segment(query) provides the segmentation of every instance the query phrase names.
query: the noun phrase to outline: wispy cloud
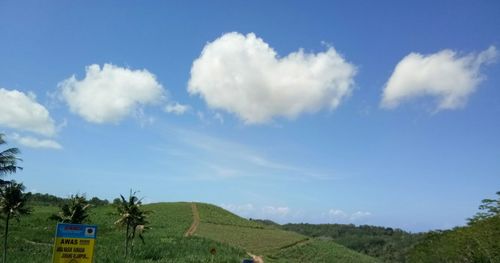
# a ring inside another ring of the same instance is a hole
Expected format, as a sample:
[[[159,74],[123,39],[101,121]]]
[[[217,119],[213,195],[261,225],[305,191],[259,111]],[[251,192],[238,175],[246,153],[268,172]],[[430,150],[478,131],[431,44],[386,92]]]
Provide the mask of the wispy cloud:
[[[168,113],[172,113],[177,115],[181,115],[185,113],[191,109],[192,108],[188,105],[184,105],[177,102],[173,103],[171,103],[165,106],[164,110]]]
[[[189,159],[206,168],[206,170],[216,178],[232,178],[252,176],[278,176],[292,180],[300,180],[311,179],[326,180],[333,179],[333,176],[328,174],[274,160],[266,156],[266,153],[253,147],[189,130],[171,128],[168,130],[169,136],[174,138],[178,145],[169,145],[168,151],[170,155],[175,154],[177,158]]]
[[[49,139],[40,139],[30,136],[22,136],[16,133],[13,134],[9,136],[9,138],[22,145],[27,147],[34,148],[58,149],[62,149],[62,146],[57,142],[53,140]]]

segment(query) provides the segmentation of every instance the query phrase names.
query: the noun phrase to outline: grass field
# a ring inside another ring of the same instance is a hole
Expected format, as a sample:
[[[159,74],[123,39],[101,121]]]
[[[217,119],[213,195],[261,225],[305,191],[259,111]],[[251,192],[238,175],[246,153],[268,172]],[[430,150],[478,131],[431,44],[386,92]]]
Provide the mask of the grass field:
[[[266,262],[271,263],[325,263],[334,262],[357,263],[368,263],[377,262],[374,258],[361,254],[331,241],[316,240],[312,240],[289,248],[283,249],[276,253],[266,257]]]
[[[145,233],[145,245],[136,239],[134,253],[128,261],[124,261],[124,231],[113,225],[117,218],[114,206],[106,205],[92,208],[89,218],[89,223],[98,225],[95,259],[95,263],[106,262],[142,262],[190,262],[194,263],[213,262],[221,263],[228,262],[240,263],[243,258],[248,258],[247,252],[264,256],[267,262],[375,262],[370,258],[359,254],[332,242],[326,242],[309,239],[302,235],[241,218],[221,208],[207,204],[197,204],[201,222],[194,236],[184,238],[184,234],[193,221],[191,203],[180,202],[176,203],[160,203],[144,205],[144,209],[152,211],[149,218],[151,229]],[[14,263],[38,262],[43,263],[51,261],[56,222],[49,220],[49,216],[59,210],[56,206],[33,206],[33,211],[31,215],[21,218],[20,222],[12,221],[9,236],[8,261]],[[214,247],[217,252],[215,256],[209,252]]]
[[[194,237],[184,238],[183,235],[192,222],[192,215],[190,203],[159,203],[144,206],[144,209],[154,211],[150,216],[151,228],[145,235],[145,245],[137,239],[133,257],[127,262],[236,262],[241,262],[241,259],[246,257],[246,251],[202,237]],[[53,213],[57,211],[58,207],[44,206],[35,206],[32,215],[22,218],[19,223],[12,221],[9,237],[8,262],[22,263],[31,262],[41,262],[46,263],[51,261],[53,240],[56,222],[46,219]],[[98,235],[96,246],[95,262],[124,262],[124,232],[113,224],[117,217],[113,206],[109,205],[91,209],[90,223],[98,225]],[[211,248],[216,248],[217,253],[214,257],[210,253]]]
[[[205,237],[225,243],[234,245],[242,248],[254,254],[263,255],[275,252],[281,248],[308,238],[296,233],[273,229],[260,229],[236,226],[228,225],[222,225],[207,223],[201,223],[196,233],[199,236]]]
[[[255,254],[264,256],[267,262],[277,262],[281,263],[290,262],[371,262],[377,262],[373,258],[361,254],[330,241],[323,241],[312,239],[300,234],[293,232],[281,230],[271,225],[267,225],[254,221],[246,220],[223,209],[209,204],[197,204],[201,222],[196,232],[196,235],[212,239],[241,248],[248,252]]]

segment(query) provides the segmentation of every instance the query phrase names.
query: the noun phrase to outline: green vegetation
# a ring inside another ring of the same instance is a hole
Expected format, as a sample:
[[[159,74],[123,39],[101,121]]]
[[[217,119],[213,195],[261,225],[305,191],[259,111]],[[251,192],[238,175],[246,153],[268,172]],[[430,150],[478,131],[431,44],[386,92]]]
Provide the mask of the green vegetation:
[[[63,223],[82,224],[88,217],[88,212],[90,205],[86,199],[85,196],[81,196],[77,194],[78,195],[72,195],[68,201],[62,205],[61,210],[57,214],[53,214],[50,219]]]
[[[453,230],[441,231],[434,231],[426,234],[424,240],[415,246],[409,255],[410,262],[500,262],[500,192],[496,192],[499,196],[498,200],[488,199],[484,199],[481,206],[479,207],[480,211],[469,221],[469,226],[453,228]]]
[[[358,252],[378,258],[384,262],[404,262],[408,252],[418,241],[422,239],[423,234],[413,234],[397,229],[372,226],[365,225],[357,226],[351,224],[347,225],[339,224],[320,224],[316,225],[310,224],[287,224],[282,226],[283,229],[300,233],[312,237],[319,238],[325,240],[332,240],[341,245],[345,246]]]
[[[201,223],[207,223],[221,225],[227,225],[244,227],[257,228],[265,228],[262,224],[242,218],[226,210],[216,206],[208,204],[200,203],[195,203],[199,211],[200,219]]]
[[[376,260],[368,256],[356,252],[330,241],[324,241],[313,239],[297,233],[280,229],[278,224],[268,220],[247,220],[233,214],[221,208],[212,205],[204,204],[197,204],[199,211],[201,222],[196,232],[196,235],[219,241],[223,243],[239,247],[251,253],[264,256],[266,262],[358,262],[376,262]]]
[[[473,217],[468,219],[469,220],[469,224],[473,224],[482,220],[494,217],[496,217],[500,216],[500,191],[496,192],[497,195],[498,196],[496,200],[492,199],[484,199],[480,202],[482,203],[479,207],[480,212],[476,213]]]
[[[9,227],[10,219],[15,219],[19,221],[20,216],[28,215],[30,211],[26,206],[27,199],[25,193],[23,193],[24,189],[25,189],[23,185],[13,181],[1,187],[0,188],[0,210],[2,217],[5,221],[4,233],[3,248],[3,258],[2,262],[5,263],[7,262],[7,245],[8,241]]]
[[[500,217],[496,217],[486,219],[466,227],[458,227],[452,230],[444,231],[436,231],[428,233],[423,241],[417,245],[409,254],[409,261],[414,262],[500,262]]]
[[[242,258],[247,257],[245,251],[216,241],[201,237],[183,237],[184,232],[188,229],[192,221],[191,207],[189,203],[158,203],[143,206],[144,209],[154,211],[149,218],[151,229],[147,234],[145,244],[137,243],[134,253],[127,262],[189,262],[195,263],[204,262],[228,262],[240,263]],[[34,206],[32,214],[27,216],[21,222],[12,222],[9,237],[12,245],[8,247],[10,262],[18,263],[33,262],[50,262],[52,254],[52,245],[54,241],[55,223],[48,218],[59,209],[55,206],[45,205],[41,206]],[[123,241],[124,231],[115,226],[116,216],[116,208],[110,204],[92,208],[89,213],[89,223],[98,225],[98,238],[96,243],[95,262],[109,262],[124,263]],[[218,252],[215,256],[210,253],[211,248],[215,248]]]
[[[196,235],[209,238],[215,240],[225,243],[235,245],[255,254],[264,255],[275,252],[276,251],[291,244],[307,239],[307,238],[294,232],[272,229],[262,229],[228,225],[222,225],[207,223],[201,223],[198,227]]]
[[[196,232],[196,235],[209,238],[215,240],[228,244],[234,245],[252,253],[262,255],[274,252],[281,248],[300,241],[306,239],[306,237],[296,233],[282,230],[266,226],[257,222],[244,219],[221,208],[212,205],[204,204],[197,204],[201,222]]]
[[[7,174],[14,173],[18,170],[23,168],[17,166],[17,162],[22,160],[16,156],[21,152],[18,148],[8,148],[0,153],[0,176],[6,175]],[[6,144],[6,142],[3,138],[4,136],[5,135],[0,133],[0,145]],[[6,181],[0,180],[0,184],[2,184]]]
[[[134,241],[136,234],[138,235],[140,239],[144,242],[143,233],[148,227],[149,222],[146,218],[149,211],[146,211],[141,208],[142,203],[140,199],[136,196],[136,192],[132,192],[132,189],[127,200],[120,194],[121,200],[116,205],[118,211],[119,219],[113,223],[125,228],[125,258],[127,258],[129,251],[129,243],[132,242],[130,249],[130,253],[133,253]]]
[[[266,262],[273,263],[324,263],[335,262],[358,263],[362,263],[377,262],[374,258],[358,253],[332,241],[316,240],[318,239],[281,250],[277,253],[271,255],[266,258]]]

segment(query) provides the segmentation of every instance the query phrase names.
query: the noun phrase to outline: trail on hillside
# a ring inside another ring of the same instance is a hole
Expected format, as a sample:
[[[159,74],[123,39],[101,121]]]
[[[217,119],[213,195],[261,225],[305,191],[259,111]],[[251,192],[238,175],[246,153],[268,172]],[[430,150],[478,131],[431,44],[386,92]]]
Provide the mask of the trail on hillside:
[[[248,255],[252,257],[255,263],[264,263],[264,261],[262,257],[260,256],[255,255],[248,252],[247,253]]]
[[[184,236],[187,237],[191,236],[195,233],[200,222],[199,212],[195,203],[192,203],[191,205],[193,217],[193,221],[190,227],[187,231]]]

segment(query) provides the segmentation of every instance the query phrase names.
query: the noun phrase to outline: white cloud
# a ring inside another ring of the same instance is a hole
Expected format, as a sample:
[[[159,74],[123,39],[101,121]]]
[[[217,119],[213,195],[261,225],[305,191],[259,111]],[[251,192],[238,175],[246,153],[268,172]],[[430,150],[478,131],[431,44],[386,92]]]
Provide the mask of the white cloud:
[[[16,133],[15,133],[10,136],[9,137],[13,139],[16,142],[24,146],[33,148],[37,148],[58,149],[62,149],[62,146],[57,142],[53,140],[47,139],[38,139],[34,137],[28,136],[22,136]]]
[[[222,204],[221,207],[225,209],[241,216],[247,216],[254,212],[255,210],[255,208],[253,204],[248,203],[246,204],[239,205],[231,204]]]
[[[328,215],[330,219],[337,223],[351,223],[365,218],[371,216],[371,212],[361,211],[357,211],[351,214],[348,213],[342,210],[336,209],[331,209],[328,211]]]
[[[218,113],[220,112],[215,112],[217,113],[214,113],[213,118],[218,121],[222,124],[224,123],[224,119],[222,115],[223,114]]]
[[[354,213],[350,216],[350,219],[354,221],[367,217],[371,216],[371,213],[370,212],[358,211]]]
[[[348,216],[344,211],[336,209],[330,209],[328,213],[329,216],[333,219],[337,219],[337,220],[341,219],[343,220],[349,217]]]
[[[286,216],[290,211],[289,207],[280,207],[270,206],[266,206],[262,208],[262,211],[264,215],[273,216]]]
[[[14,90],[7,90],[3,88],[0,88],[0,125],[10,128],[20,130],[33,132],[47,136],[53,136],[56,132],[54,121],[45,107],[37,102],[34,94],[30,93],[26,94],[20,91]]]
[[[291,208],[284,206],[274,206],[270,205],[260,206],[256,206],[250,203],[242,204],[238,205],[234,204],[222,204],[221,207],[238,215],[243,217],[260,218],[266,219],[279,220],[284,218],[290,214]]]
[[[462,107],[466,104],[468,98],[477,88],[479,84],[484,78],[480,73],[480,67],[484,64],[493,63],[497,55],[497,50],[493,46],[478,54],[470,54],[462,56],[451,50],[444,50],[434,54],[428,55],[424,55],[417,53],[412,53],[403,58],[398,64],[383,90],[383,97],[381,103],[382,107],[391,109],[397,107],[401,102],[418,97],[427,96],[434,96],[437,100],[437,105],[436,110],[449,109],[454,109]]]
[[[185,105],[175,102],[177,103],[173,103],[166,105],[164,110],[168,113],[172,113],[177,115],[181,115],[190,110],[190,106],[189,105]]]
[[[224,110],[235,114],[247,124],[253,124],[269,122],[275,117],[280,116],[294,118],[303,113],[313,113],[325,108],[334,109],[350,94],[353,88],[353,78],[356,72],[355,67],[344,60],[333,47],[329,47],[325,52],[315,53],[306,53],[302,50],[291,53],[281,59],[270,46],[252,33],[245,35],[234,32],[226,34],[205,46],[199,58],[194,61],[188,86],[189,94],[199,94],[211,108]]]
[[[158,83],[154,75],[146,70],[132,70],[127,68],[123,68],[110,64],[105,64],[102,68],[98,65],[94,64],[86,67],[86,75],[84,79],[78,80],[73,76],[63,81],[58,85],[61,90],[62,97],[69,106],[71,111],[79,115],[89,122],[100,123],[117,123],[127,116],[134,114],[143,105],[158,103],[164,96],[164,91],[162,85]]]

